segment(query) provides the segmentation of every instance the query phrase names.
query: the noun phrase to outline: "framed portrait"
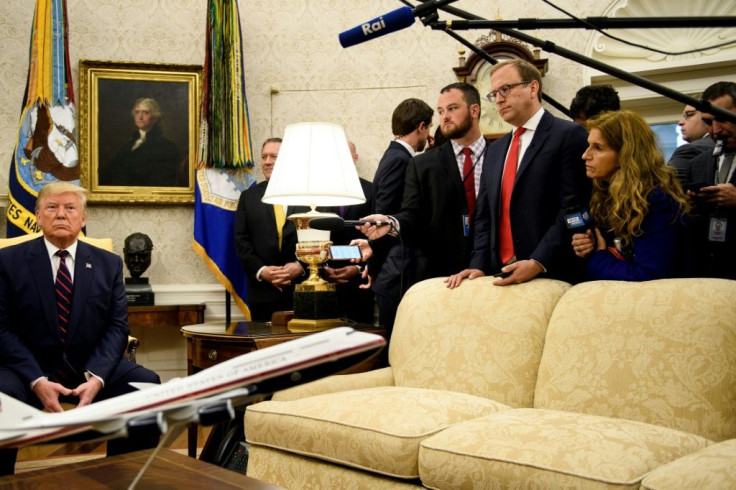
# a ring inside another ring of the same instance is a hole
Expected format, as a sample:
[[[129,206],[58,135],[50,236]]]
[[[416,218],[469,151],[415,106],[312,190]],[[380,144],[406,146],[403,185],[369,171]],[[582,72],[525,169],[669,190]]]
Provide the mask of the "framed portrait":
[[[199,128],[199,112],[203,71],[201,65],[187,65],[79,60],[80,95],[79,140],[82,184],[89,190],[89,202],[178,204],[194,202],[195,169]]]

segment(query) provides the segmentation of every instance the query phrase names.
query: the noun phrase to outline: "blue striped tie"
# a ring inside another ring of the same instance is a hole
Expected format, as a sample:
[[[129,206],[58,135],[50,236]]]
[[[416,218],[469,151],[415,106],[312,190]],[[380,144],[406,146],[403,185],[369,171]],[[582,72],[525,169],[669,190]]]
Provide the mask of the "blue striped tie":
[[[60,259],[60,263],[55,282],[55,289],[57,310],[62,343],[66,341],[70,318],[71,306],[73,291],[73,284],[70,272],[65,259],[69,256],[69,252],[65,250],[60,250],[55,253]]]

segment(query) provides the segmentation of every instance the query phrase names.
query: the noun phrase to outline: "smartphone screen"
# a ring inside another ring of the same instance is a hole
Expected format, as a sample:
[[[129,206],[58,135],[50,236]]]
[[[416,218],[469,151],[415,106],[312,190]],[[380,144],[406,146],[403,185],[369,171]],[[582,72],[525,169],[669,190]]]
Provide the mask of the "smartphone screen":
[[[330,246],[330,253],[333,259],[337,260],[360,259],[362,255],[358,246]]]

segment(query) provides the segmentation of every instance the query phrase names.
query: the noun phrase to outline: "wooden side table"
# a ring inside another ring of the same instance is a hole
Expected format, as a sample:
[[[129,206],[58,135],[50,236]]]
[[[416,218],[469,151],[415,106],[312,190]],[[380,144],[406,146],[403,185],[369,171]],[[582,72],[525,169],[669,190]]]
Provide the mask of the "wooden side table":
[[[290,332],[286,326],[275,326],[268,322],[235,322],[226,328],[224,323],[207,323],[185,326],[180,329],[187,342],[187,374],[190,375],[219,363],[249,352],[267,347],[308,335],[314,332],[300,333]],[[188,455],[195,458],[197,445],[197,427],[193,425],[189,427],[188,438]],[[387,334],[385,328],[364,324],[356,324],[348,322],[346,324],[362,331],[379,334],[386,338]],[[352,373],[368,371],[376,367],[381,358],[377,356],[352,368],[348,372]]]
[[[181,327],[186,325],[199,324],[204,323],[204,313],[206,306],[205,304],[192,304],[188,305],[166,305],[144,306],[128,306],[128,318],[129,326],[134,327]]]

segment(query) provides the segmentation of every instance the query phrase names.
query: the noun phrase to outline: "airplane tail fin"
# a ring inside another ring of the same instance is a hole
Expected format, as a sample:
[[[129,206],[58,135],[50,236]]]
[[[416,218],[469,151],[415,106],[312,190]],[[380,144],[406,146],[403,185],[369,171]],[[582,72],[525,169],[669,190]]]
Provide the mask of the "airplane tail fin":
[[[25,421],[44,414],[44,412],[22,402],[4,393],[0,393],[0,431],[16,430],[21,421]]]

